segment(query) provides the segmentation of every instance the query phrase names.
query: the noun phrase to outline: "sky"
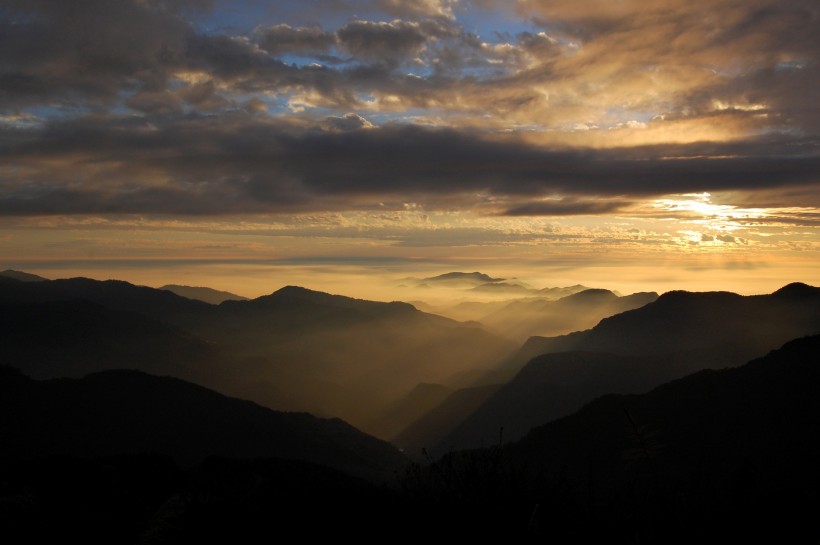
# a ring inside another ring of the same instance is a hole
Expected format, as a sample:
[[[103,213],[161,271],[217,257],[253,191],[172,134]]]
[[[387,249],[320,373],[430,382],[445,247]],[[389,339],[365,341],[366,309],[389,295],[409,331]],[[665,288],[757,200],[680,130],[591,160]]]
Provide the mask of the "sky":
[[[398,300],[400,278],[462,270],[523,279],[539,287],[582,284],[628,291],[684,289],[766,293],[795,280],[820,286],[820,10],[818,0],[277,0],[0,0],[0,268],[20,269],[50,277],[118,278],[153,286],[169,283],[210,286],[256,297],[291,283],[361,297]]]

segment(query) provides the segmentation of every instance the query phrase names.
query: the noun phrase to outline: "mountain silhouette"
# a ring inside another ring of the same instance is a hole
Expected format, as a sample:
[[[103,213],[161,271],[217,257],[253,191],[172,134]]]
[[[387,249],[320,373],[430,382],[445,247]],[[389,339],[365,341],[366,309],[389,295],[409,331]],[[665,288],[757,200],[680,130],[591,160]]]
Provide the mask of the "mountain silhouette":
[[[435,276],[423,278],[421,281],[427,283],[465,283],[480,284],[496,282],[506,280],[502,278],[494,278],[486,274],[478,272],[473,272],[469,273],[463,272],[450,272]]]
[[[217,305],[227,300],[247,300],[248,298],[234,294],[230,292],[217,290],[207,287],[199,287],[169,284],[161,287],[158,289],[170,291],[180,296],[205,302],[211,304]]]
[[[35,282],[44,281],[48,279],[30,273],[9,269],[5,269],[7,270],[0,271],[0,277],[8,278],[20,281],[27,282]]]
[[[124,281],[116,280],[99,281],[87,278],[72,278],[35,282],[20,282],[10,279],[0,283],[0,302],[17,303],[28,303],[83,300],[95,303],[110,309],[136,312],[164,323],[176,325],[204,320],[213,315],[213,305],[179,296],[169,291],[134,285]]]
[[[524,361],[528,361],[512,379],[438,443],[427,448],[438,456],[453,448],[471,448],[493,443],[503,427],[505,440],[519,439],[532,427],[569,414],[595,397],[609,393],[640,393],[660,384],[702,369],[735,366],[776,347],[789,339],[820,331],[820,290],[803,284],[792,284],[770,295],[745,297],[725,292],[709,293],[669,292],[653,303],[603,320],[593,329],[560,337],[529,339],[516,355],[495,371],[483,378],[482,383],[504,380]],[[595,292],[590,296],[614,299],[614,295]],[[584,296],[585,291],[571,297]]]
[[[193,379],[212,373],[219,353],[216,347],[180,329],[169,326],[135,312],[109,309],[99,304],[82,299],[31,303],[16,303],[0,302],[0,356],[4,362],[20,367],[27,375],[37,378],[77,377],[109,368],[113,365]]]
[[[0,450],[0,456],[21,458],[60,455],[91,457],[148,453],[167,455],[184,464],[193,464],[209,456],[219,456],[248,459],[273,457],[309,461],[337,468],[352,474],[385,478],[404,465],[404,458],[388,444],[362,433],[339,419],[320,419],[305,413],[276,412],[251,402],[232,398],[175,378],[155,376],[136,371],[116,370],[95,373],[81,379],[55,379],[35,381],[8,367],[1,367],[0,433],[4,438]]]
[[[649,356],[624,356],[602,353],[575,351],[542,355],[533,359],[509,382],[502,386],[471,412],[463,415],[461,420],[453,423],[448,433],[438,437],[436,442],[427,444],[428,449],[435,457],[455,449],[473,448],[490,444],[502,437],[504,441],[515,441],[524,436],[531,428],[572,413],[592,399],[608,393],[639,393],[679,376],[676,369],[668,367],[664,358]]]
[[[753,358],[758,357],[794,338],[820,332],[820,288],[797,283],[785,287],[769,295],[743,296],[727,292],[696,292],[674,291],[663,294],[657,300],[642,307],[605,318],[592,329],[554,337],[531,337],[517,354],[504,363],[496,372],[512,376],[536,355],[577,350],[608,353],[629,356],[666,356],[671,366],[677,368],[680,376],[704,368],[716,368],[739,365]]]
[[[419,311],[404,302],[383,303],[333,295],[292,286],[250,301],[226,301],[217,306],[193,300],[162,290],[138,286],[119,281],[98,281],[81,278],[27,283],[9,279],[0,283],[0,305],[63,304],[83,300],[112,311],[136,313],[184,336],[196,337],[219,353],[221,365],[206,366],[204,375],[182,375],[203,385],[277,409],[307,411],[323,416],[338,416],[364,429],[383,411],[421,381],[459,386],[458,377],[467,371],[488,370],[514,350],[514,345],[474,324],[465,324]],[[150,369],[134,362],[135,357],[116,358],[112,352],[109,368],[137,367],[161,374],[177,375],[180,362],[163,368],[161,356]],[[103,323],[96,336],[74,331],[87,344],[89,353],[102,353],[94,343],[122,346],[145,343],[138,333],[131,340],[114,343],[107,341]],[[74,342],[73,353],[82,353],[77,340],[55,334],[54,338],[69,347]],[[19,359],[7,363],[26,369],[32,368],[32,362]],[[183,358],[186,369],[197,368],[192,358]],[[52,344],[55,351],[61,343]]]
[[[401,448],[409,455],[418,458],[424,448],[429,454],[438,456],[449,450],[452,445],[448,445],[445,438],[449,436],[454,428],[472,414],[499,390],[499,384],[474,387],[458,389],[445,398],[442,402],[419,417],[391,439],[392,443]]]
[[[373,430],[375,435],[389,438],[397,430],[402,430],[439,405],[453,393],[453,389],[440,384],[420,383],[413,388],[410,392],[384,411],[374,417],[374,421],[367,428]]]
[[[816,394],[820,379],[820,335],[790,341],[781,348],[737,368],[701,371],[639,395],[610,395],[599,398],[572,415],[533,429],[523,440],[510,446],[503,454],[510,463],[526,467],[529,475],[557,475],[574,490],[563,499],[564,505],[593,506],[596,513],[607,513],[625,523],[615,527],[612,520],[598,520],[598,525],[608,526],[612,541],[664,541],[674,535],[683,542],[723,542],[727,539],[752,538],[778,539],[787,542],[808,542],[818,537],[813,514],[820,505],[816,492],[820,479],[820,445],[815,430],[820,429],[820,399]],[[539,517],[545,526],[562,523],[544,511]]]

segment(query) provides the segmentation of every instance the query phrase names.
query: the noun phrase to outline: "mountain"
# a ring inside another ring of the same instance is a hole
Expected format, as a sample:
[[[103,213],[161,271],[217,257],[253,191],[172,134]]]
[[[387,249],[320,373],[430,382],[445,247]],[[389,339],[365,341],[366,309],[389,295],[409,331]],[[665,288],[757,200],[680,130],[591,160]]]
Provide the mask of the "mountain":
[[[548,301],[554,301],[591,288],[580,285],[565,287],[554,287],[529,290],[528,286],[522,286],[530,291],[514,294],[513,298],[499,299],[487,301],[485,295],[492,293],[488,291],[481,295],[481,300],[462,300],[454,304],[443,304],[433,305],[426,302],[414,300],[413,304],[418,308],[425,311],[449,317],[461,321],[479,321],[511,304],[520,303],[542,304]],[[466,294],[476,294],[470,290],[466,290]],[[514,291],[521,291],[513,287]],[[498,279],[500,283],[504,279]],[[490,287],[494,284],[486,284]]]
[[[620,356],[612,354],[576,351],[541,355],[529,361],[519,373],[459,420],[453,423],[447,433],[438,436],[436,441],[425,445],[435,457],[454,449],[473,448],[494,443],[501,435],[506,442],[518,440],[534,427],[574,412],[588,401],[607,393],[640,393],[666,381],[679,377],[677,370],[666,365],[666,359],[659,357]]]
[[[464,272],[451,272],[431,277],[423,278],[421,282],[431,284],[481,284],[497,282],[506,280],[502,278],[494,278],[483,273],[477,272],[466,273]]]
[[[48,279],[33,274],[15,270],[9,269],[0,272],[0,277],[3,277],[25,282],[38,282],[47,280]]]
[[[504,281],[504,278],[495,278],[480,272],[449,272],[444,274],[423,278],[411,277],[403,278],[399,287],[403,288],[433,290],[437,289],[448,290],[456,289],[461,290],[468,289],[480,285]]]
[[[795,283],[770,295],[745,297],[729,293],[701,293],[669,292],[648,305],[603,320],[593,329],[560,337],[529,339],[516,355],[498,369],[484,377],[481,382],[500,381],[520,369],[501,389],[430,450],[437,455],[454,448],[473,448],[494,440],[503,426],[506,440],[519,439],[532,427],[571,413],[593,398],[609,393],[641,393],[660,384],[702,369],[735,366],[767,352],[789,339],[820,331],[820,289]],[[573,296],[619,300],[614,294],[582,292]]]
[[[113,310],[96,303],[81,299],[28,303],[0,301],[0,356],[6,364],[13,364],[34,378],[77,377],[110,368],[114,363],[121,367],[173,375],[193,379],[214,371],[212,364],[218,356],[216,347],[178,328],[172,327],[138,313],[124,310]]]
[[[443,439],[449,435],[455,427],[478,409],[499,389],[499,385],[489,385],[476,387],[459,389],[447,396],[443,401],[408,425],[399,433],[392,438],[391,442],[413,457],[419,457],[424,449],[431,454],[437,456],[449,450],[452,445],[448,445]],[[492,443],[488,441],[483,444]]]
[[[535,290],[518,283],[502,282],[494,282],[481,284],[470,289],[469,291],[481,294],[496,295],[512,295],[523,296],[531,294],[537,290]]]
[[[238,353],[251,358],[264,358],[274,363],[264,371],[274,383],[287,384],[294,397],[305,401],[304,409],[339,416],[368,431],[374,415],[383,412],[420,381],[450,385],[460,374],[477,369],[489,369],[513,350],[511,344],[479,327],[424,313],[405,303],[381,303],[325,294],[301,288],[289,287],[255,300],[241,303],[227,302],[219,306],[222,318],[218,329],[207,334]]]
[[[589,289],[552,301],[541,299],[527,299],[514,301],[478,319],[482,323],[506,336],[522,342],[531,336],[564,334],[593,327],[602,319],[626,311],[641,307],[656,300],[658,296],[655,292],[637,293],[627,296],[618,296],[612,291],[600,289]]]
[[[175,378],[155,376],[136,371],[116,370],[93,374],[81,379],[56,379],[37,381],[27,378],[14,368],[1,367],[0,433],[4,438],[0,450],[0,457],[37,457],[69,454],[84,457],[155,453],[170,456],[182,464],[195,463],[209,456],[240,458],[280,458],[312,461],[358,475],[386,477],[405,463],[403,457],[388,444],[366,435],[338,419],[326,420],[303,413],[276,412],[251,402],[232,398]]]
[[[373,422],[368,427],[375,435],[389,438],[395,431],[403,429],[439,405],[453,393],[453,388],[438,384],[422,383],[415,386],[410,392],[380,414],[374,416]]]
[[[700,369],[736,366],[766,353],[791,339],[820,332],[820,289],[796,282],[768,295],[743,296],[727,292],[696,292],[674,291],[663,294],[655,301],[644,306],[603,319],[592,329],[554,337],[531,337],[517,354],[500,366],[497,373],[511,377],[535,355],[576,350],[609,353],[627,356],[665,356],[681,376]],[[496,373],[486,380],[498,380]]]
[[[247,300],[248,298],[225,291],[221,291],[206,287],[198,287],[168,284],[161,287],[158,289],[170,291],[180,296],[205,302],[211,304],[217,305],[227,300]]]
[[[538,290],[537,295],[551,300],[555,300],[584,291],[591,289],[591,288],[578,284],[566,287],[549,287]]]
[[[85,278],[72,278],[35,282],[21,282],[10,279],[0,283],[0,302],[15,303],[31,303],[78,300],[85,300],[111,309],[135,312],[167,324],[180,325],[184,323],[200,322],[214,315],[214,307],[206,303],[179,296],[169,291],[134,285],[124,281],[114,280],[101,281]]]
[[[234,396],[250,399],[276,409],[307,411],[323,416],[338,416],[365,430],[376,415],[394,403],[420,382],[456,385],[464,372],[491,368],[513,351],[514,345],[474,324],[464,324],[442,317],[423,313],[403,302],[386,303],[354,299],[291,286],[250,301],[226,301],[217,306],[181,297],[168,291],[136,286],[120,281],[98,281],[80,278],[32,283],[24,283],[10,279],[0,282],[0,305],[72,304],[80,300],[103,307],[106,311],[135,313],[182,336],[194,337],[219,352],[221,365],[207,367],[202,376],[185,374],[181,376]],[[98,335],[93,336],[69,327],[64,335],[54,335],[53,352],[75,343],[72,354],[82,354],[82,343],[92,353],[104,353],[95,344],[141,347],[135,354],[150,354],[150,344],[137,332],[133,339],[108,342],[104,320],[98,320]],[[157,358],[151,372],[176,375],[182,362],[187,369],[198,368],[196,358],[184,357],[169,367],[162,367],[167,358]],[[108,368],[143,367],[134,357],[117,358],[113,352]],[[32,362],[18,359],[7,363],[30,370]],[[60,318],[54,318],[52,332],[59,329]],[[38,324],[28,321],[29,326],[36,329]]]
[[[777,539],[787,542],[810,542],[818,537],[813,514],[820,506],[816,492],[820,483],[820,444],[814,431],[820,428],[820,359],[820,335],[791,341],[779,349],[738,368],[702,371],[663,385],[643,395],[609,395],[596,400],[574,414],[532,430],[527,437],[504,451],[508,463],[527,468],[528,475],[560,480],[564,513],[560,518],[545,510],[533,515],[552,535],[573,524],[582,513],[588,515],[586,529],[601,529],[614,542],[660,542],[673,535],[682,542],[723,542],[727,539]]]

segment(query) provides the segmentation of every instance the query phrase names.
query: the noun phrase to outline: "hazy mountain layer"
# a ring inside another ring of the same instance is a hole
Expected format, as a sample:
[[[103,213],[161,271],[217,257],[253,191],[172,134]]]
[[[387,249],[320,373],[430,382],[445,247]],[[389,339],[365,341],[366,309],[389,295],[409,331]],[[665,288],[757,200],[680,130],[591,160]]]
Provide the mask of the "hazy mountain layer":
[[[481,380],[485,382],[506,378],[524,361],[538,354],[543,354],[528,361],[516,376],[436,444],[425,446],[438,456],[452,448],[471,448],[493,443],[503,427],[503,437],[509,441],[522,437],[530,428],[571,413],[595,397],[609,393],[640,393],[662,383],[701,369],[734,366],[780,345],[788,339],[820,331],[820,289],[794,283],[770,295],[747,297],[726,293],[697,293],[673,292],[644,307],[608,318],[591,330],[553,338],[531,338],[514,358]]]
[[[431,455],[438,455],[444,453],[452,447],[457,448],[461,445],[445,443],[447,438],[454,428],[472,414],[480,407],[499,389],[499,384],[459,389],[452,393],[438,405],[422,415],[391,439],[392,443],[403,449],[407,454],[417,458],[421,456],[423,448]],[[485,445],[493,442],[486,437]]]
[[[217,290],[207,287],[198,287],[168,284],[161,287],[159,289],[170,291],[180,296],[201,301],[208,303],[217,305],[227,300],[247,300],[248,298],[234,294],[230,292]]]
[[[430,411],[438,406],[453,393],[453,389],[439,384],[421,383],[416,386],[407,394],[382,413],[375,415],[373,421],[368,427],[375,435],[389,438],[396,432],[393,430],[402,430]]]
[[[766,353],[791,339],[820,332],[820,289],[795,282],[769,295],[743,296],[727,292],[692,292],[676,291],[665,293],[651,304],[604,319],[592,329],[555,337],[534,337],[529,339],[519,352],[486,380],[497,380],[499,374],[512,376],[532,358],[540,354],[579,350],[638,356],[664,355],[679,371],[680,376],[699,369],[735,366]]]
[[[464,293],[463,297],[469,298],[484,294],[504,297],[496,300],[462,300],[454,304],[431,304],[419,301],[418,307],[424,310],[459,320],[480,322],[492,330],[521,342],[533,335],[555,335],[590,328],[603,318],[627,310],[637,308],[657,298],[657,294],[651,292],[622,296],[608,290],[590,288],[580,285],[558,288],[533,289],[521,285],[500,282],[477,287]]]
[[[521,342],[534,335],[557,335],[587,329],[597,324],[602,319],[629,310],[641,307],[657,299],[658,295],[654,292],[633,294],[621,297],[608,290],[596,289],[589,289],[552,301],[541,299],[528,299],[511,302],[503,307],[477,319],[495,331]]]
[[[324,416],[339,416],[362,428],[419,382],[447,383],[466,373],[489,369],[513,350],[513,345],[479,327],[420,312],[408,304],[365,301],[290,286],[252,301],[227,301],[217,306],[181,297],[168,291],[136,286],[123,282],[74,279],[29,283],[6,279],[0,282],[0,305],[19,306],[21,315],[35,316],[44,311],[29,305],[46,304],[74,305],[80,299],[103,308],[84,312],[96,314],[88,328],[78,322],[61,331],[59,323],[72,317],[65,306],[58,316],[43,319],[48,325],[32,350],[19,343],[5,353],[7,363],[26,369],[37,368],[38,376],[76,375],[99,369],[109,355],[108,368],[137,367],[163,374],[178,374],[229,394],[251,399],[274,408],[309,411]],[[206,353],[219,352],[221,365],[210,368],[204,376],[181,373],[180,368],[196,370],[201,362],[196,354],[186,354],[177,342],[165,357],[148,342],[154,333],[140,333],[161,326],[171,331],[157,338],[196,337],[209,348]],[[61,374],[53,362],[70,361]],[[140,353],[151,361],[150,367],[138,361]],[[39,375],[49,362],[54,373]],[[48,359],[66,346],[66,355]],[[134,335],[129,335],[128,319],[134,322]],[[126,318],[120,312],[136,313],[143,316]],[[31,320],[27,322],[35,331],[41,327]],[[13,327],[27,329],[22,322]]]

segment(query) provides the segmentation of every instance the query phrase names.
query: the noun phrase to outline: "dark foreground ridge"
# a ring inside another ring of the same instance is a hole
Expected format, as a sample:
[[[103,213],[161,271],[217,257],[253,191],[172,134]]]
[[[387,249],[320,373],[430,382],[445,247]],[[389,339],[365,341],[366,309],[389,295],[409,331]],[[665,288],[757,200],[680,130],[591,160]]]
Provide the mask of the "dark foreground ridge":
[[[448,454],[425,475],[438,491],[453,486],[453,496],[469,493],[463,486],[483,495],[489,507],[497,498],[509,497],[510,525],[524,524],[517,502],[530,504],[529,531],[558,543],[594,542],[625,543],[724,543],[745,541],[815,543],[820,535],[815,516],[820,505],[820,444],[816,430],[820,429],[820,335],[791,341],[778,350],[738,368],[702,371],[663,385],[643,395],[608,395],[597,399],[574,414],[532,430],[524,439],[507,447]]]
[[[23,458],[59,455],[73,455],[87,458],[146,453],[166,455],[185,466],[200,462],[206,457],[219,456],[243,459],[271,457],[310,461],[374,479],[387,479],[404,466],[404,458],[389,444],[369,436],[338,419],[321,419],[305,413],[276,412],[248,401],[231,398],[179,379],[153,376],[137,371],[116,370],[97,373],[81,379],[30,380],[15,369],[2,367],[0,371],[0,434],[4,439],[0,445],[0,457]]]

